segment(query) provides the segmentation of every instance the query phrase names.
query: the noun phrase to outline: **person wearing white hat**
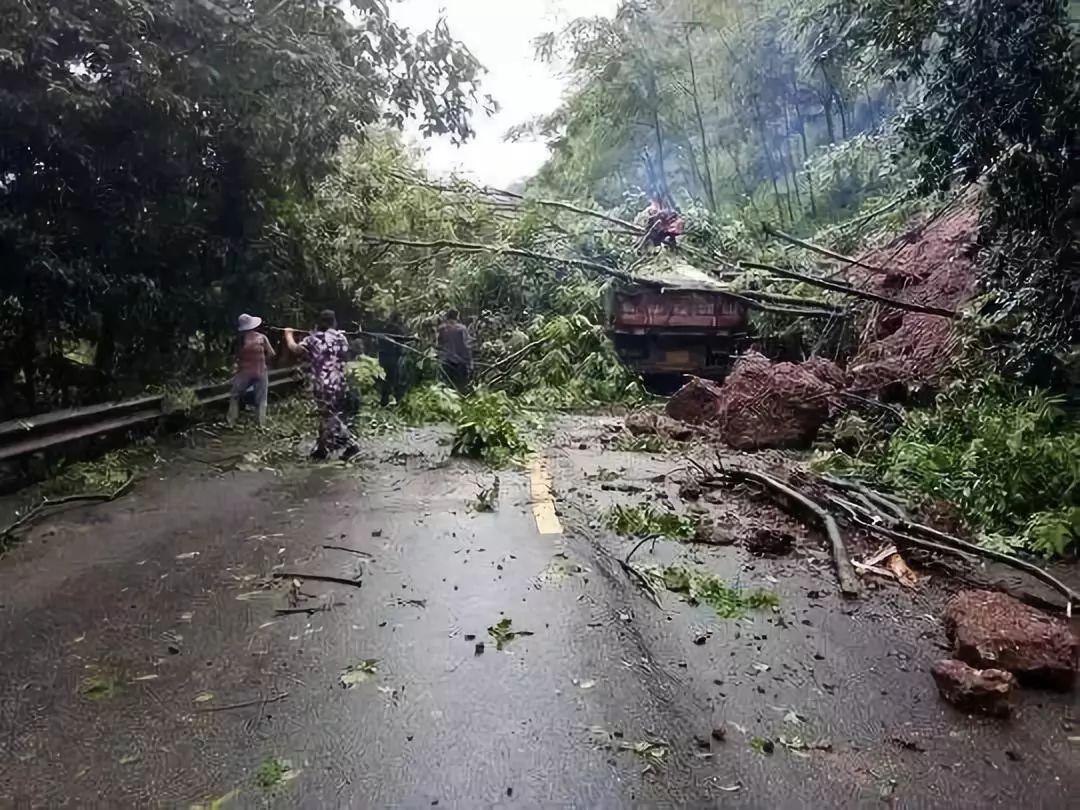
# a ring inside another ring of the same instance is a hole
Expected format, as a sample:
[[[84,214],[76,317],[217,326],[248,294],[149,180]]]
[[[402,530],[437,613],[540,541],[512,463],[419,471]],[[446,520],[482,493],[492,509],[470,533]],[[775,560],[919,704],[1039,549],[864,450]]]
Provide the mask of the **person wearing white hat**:
[[[237,354],[228,415],[228,424],[234,424],[239,414],[240,399],[249,388],[254,388],[257,419],[260,426],[265,424],[267,412],[268,382],[268,363],[274,359],[276,354],[266,336],[257,331],[263,319],[245,313],[239,316],[237,327],[240,334],[239,348]]]

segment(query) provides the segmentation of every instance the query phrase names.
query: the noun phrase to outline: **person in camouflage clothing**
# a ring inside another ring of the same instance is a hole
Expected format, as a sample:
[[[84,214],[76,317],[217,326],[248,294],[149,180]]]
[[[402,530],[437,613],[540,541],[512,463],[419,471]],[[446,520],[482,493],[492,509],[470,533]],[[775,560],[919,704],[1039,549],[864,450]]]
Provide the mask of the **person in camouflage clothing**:
[[[323,460],[333,451],[344,448],[341,458],[345,461],[359,453],[359,445],[348,429],[345,420],[346,381],[345,370],[350,351],[346,335],[337,329],[336,316],[332,310],[325,310],[319,314],[318,328],[297,344],[292,329],[285,330],[285,341],[290,351],[307,359],[310,364],[313,397],[319,414],[319,435],[313,458]]]

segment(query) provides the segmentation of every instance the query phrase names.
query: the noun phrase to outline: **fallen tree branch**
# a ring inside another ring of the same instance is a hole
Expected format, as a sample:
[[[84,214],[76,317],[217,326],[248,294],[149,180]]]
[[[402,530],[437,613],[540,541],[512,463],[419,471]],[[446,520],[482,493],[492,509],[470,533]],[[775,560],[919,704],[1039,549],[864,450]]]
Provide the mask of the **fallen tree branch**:
[[[740,265],[745,268],[765,270],[779,276],[796,280],[824,289],[830,290],[854,297],[875,302],[893,308],[923,314],[930,314],[955,319],[961,317],[959,312],[943,308],[916,304],[858,289],[848,285],[811,276],[788,269],[756,262],[740,261]]]
[[[503,254],[552,263],[569,265],[592,271],[627,283],[659,289],[666,287],[662,282],[635,276],[588,259],[539,253],[531,250],[509,246],[488,245],[450,240],[417,240],[363,234],[360,239],[369,244],[386,244],[429,249],[451,249],[466,253],[489,253],[499,255]],[[798,317],[833,318],[843,315],[844,311],[836,308],[818,309],[804,309],[776,306],[766,303],[768,294],[757,292],[753,297],[729,290],[721,290],[720,293],[745,303],[750,307],[757,310]],[[842,290],[850,289],[841,285],[834,285]]]
[[[765,303],[761,300],[750,297],[744,294],[731,291],[723,291],[722,294],[745,303],[749,308],[760,311],[778,314],[792,315],[798,317],[826,318],[830,319],[847,315],[843,310],[831,309],[805,309],[781,306]]]
[[[872,272],[883,274],[890,273],[887,269],[865,263],[858,259],[844,255],[786,233],[764,222],[762,226],[766,234],[776,237],[795,245],[827,257],[843,262],[854,265]]]
[[[195,710],[198,713],[210,713],[248,707],[258,705],[262,706],[271,703],[277,702],[288,697],[289,692],[283,692],[264,698],[255,699],[221,706],[199,708]]]
[[[830,496],[830,502],[844,511],[848,520],[858,527],[881,536],[898,544],[904,544],[939,553],[960,557],[971,562],[972,557],[958,549],[902,533],[865,518],[871,516],[862,508],[837,496]]]
[[[828,310],[834,310],[837,315],[846,315],[846,310],[828,301],[817,299],[811,299],[793,295],[787,295],[757,290],[740,290],[739,294],[745,297],[770,303],[783,304],[789,304]]]
[[[125,482],[112,492],[86,493],[75,494],[53,499],[45,498],[26,512],[12,523],[0,531],[0,539],[4,539],[20,528],[28,524],[39,517],[48,509],[76,502],[90,501],[102,503],[112,501],[120,497],[128,492],[136,479],[133,473]]]
[[[881,493],[874,490],[860,482],[848,479],[843,479],[828,475],[821,475],[820,479],[831,486],[838,489],[857,492],[865,497],[879,509],[883,510],[894,519],[904,521],[909,520],[909,516],[902,506]]]
[[[529,250],[507,246],[497,246],[446,240],[411,240],[395,237],[383,237],[365,234],[360,237],[365,242],[371,244],[388,244],[411,247],[426,248],[446,248],[468,253],[484,253],[503,254],[543,261],[565,264],[591,270],[627,282],[662,288],[661,283],[637,278],[592,260],[542,254]]]
[[[847,399],[888,412],[901,422],[904,422],[904,414],[899,408],[872,398],[865,397],[848,391],[829,392],[834,395]]]
[[[524,357],[533,349],[547,342],[549,338],[541,338],[529,343],[513,353],[490,364],[480,378],[488,384],[492,384],[509,374]],[[486,375],[494,369],[499,369],[499,372],[489,379]]]
[[[834,230],[845,231],[849,229],[858,229],[876,217],[895,208],[906,200],[908,195],[904,193],[887,203],[869,212],[865,215],[851,222],[839,224]]]
[[[863,521],[868,528],[890,538],[955,556],[982,557],[997,561],[1028,574],[1062,594],[1067,600],[1067,610],[1071,610],[1072,603],[1080,602],[1080,593],[1070,587],[1040,567],[1017,557],[972,543],[910,520],[885,518],[891,525],[887,528],[870,521]],[[871,518],[875,517],[859,507],[837,498],[848,509],[854,509]],[[932,541],[911,536],[915,531],[936,539]]]
[[[632,557],[645,543],[658,540],[658,536],[649,535],[642,538],[630,551],[625,558],[618,560],[620,566],[632,580],[636,580],[652,601],[658,608],[662,606],[657,592],[652,582],[630,562]]]
[[[939,539],[943,543],[971,554],[983,556],[1027,573],[1062,594],[1071,606],[1072,603],[1080,603],[1080,593],[1067,585],[1039,566],[1014,556],[974,544],[944,533],[930,527],[909,521],[899,521],[897,525],[898,530],[917,531]]]
[[[795,503],[816,517],[828,537],[837,577],[841,592],[846,597],[857,597],[861,592],[861,587],[852,565],[835,519],[824,507],[787,485],[763,473],[744,469],[730,468],[723,474],[737,481],[750,481],[767,489],[775,496],[779,495],[781,504],[789,508]]]
[[[276,579],[285,579],[289,578],[302,579],[348,585],[356,587],[362,587],[362,580],[348,578],[314,573],[288,572],[275,572],[271,575]]]
[[[324,602],[316,607],[305,607],[283,608],[279,608],[275,610],[275,615],[291,615],[303,613],[312,614],[318,612],[328,612],[330,609],[330,602]]]
[[[348,552],[359,555],[366,558],[371,559],[372,555],[363,551],[344,546],[327,544],[323,544],[321,548],[332,550],[338,550]]]
[[[503,197],[521,202],[559,209],[582,215],[596,218],[627,229],[639,235],[645,232],[643,228],[629,221],[618,218],[597,210],[583,207],[563,201],[528,197],[520,193],[489,186],[479,186],[463,181],[459,187],[427,182],[398,173],[391,173],[397,178],[414,185],[457,194],[462,194],[469,190],[485,196]]]

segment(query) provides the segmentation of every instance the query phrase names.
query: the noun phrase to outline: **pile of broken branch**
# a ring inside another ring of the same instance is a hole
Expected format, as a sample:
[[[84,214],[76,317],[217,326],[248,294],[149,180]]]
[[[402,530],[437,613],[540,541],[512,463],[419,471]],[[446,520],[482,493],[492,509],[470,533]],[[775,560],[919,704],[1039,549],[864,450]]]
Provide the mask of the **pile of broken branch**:
[[[841,525],[884,539],[901,551],[915,549],[931,554],[957,557],[969,562],[982,558],[1001,563],[1024,573],[1051,587],[1065,597],[1067,615],[1072,616],[1072,604],[1080,600],[1080,594],[1039,566],[1009,554],[986,548],[915,521],[904,505],[891,495],[875,490],[861,482],[821,475],[801,487],[755,470],[719,466],[696,481],[700,487],[717,487],[738,484],[750,484],[760,489],[786,511],[822,530],[828,539],[840,590],[845,597],[857,597],[861,591],[861,585],[851,561],[840,529]]]

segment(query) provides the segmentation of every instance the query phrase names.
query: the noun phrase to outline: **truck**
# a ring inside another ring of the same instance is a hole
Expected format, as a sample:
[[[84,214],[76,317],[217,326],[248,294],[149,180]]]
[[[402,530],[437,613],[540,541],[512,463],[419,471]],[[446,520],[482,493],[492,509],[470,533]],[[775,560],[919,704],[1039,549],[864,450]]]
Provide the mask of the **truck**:
[[[632,281],[621,282],[609,288],[606,304],[607,332],[623,362],[642,376],[649,388],[659,393],[667,393],[681,385],[688,374],[722,382],[737,355],[749,345],[748,310],[745,300],[733,295],[725,284],[691,265],[666,253],[633,268]]]

